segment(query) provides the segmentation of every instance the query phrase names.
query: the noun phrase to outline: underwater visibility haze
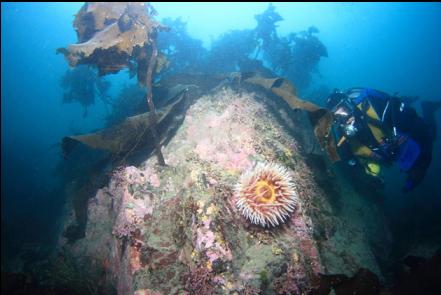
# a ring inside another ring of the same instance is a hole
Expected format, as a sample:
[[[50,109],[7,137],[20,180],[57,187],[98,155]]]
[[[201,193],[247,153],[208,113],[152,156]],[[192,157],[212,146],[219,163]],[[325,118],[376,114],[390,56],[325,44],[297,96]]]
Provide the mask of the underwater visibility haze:
[[[1,234],[2,294],[266,294],[441,294],[441,256],[441,151],[440,135],[441,3],[155,3],[92,2],[70,3],[1,3]]]

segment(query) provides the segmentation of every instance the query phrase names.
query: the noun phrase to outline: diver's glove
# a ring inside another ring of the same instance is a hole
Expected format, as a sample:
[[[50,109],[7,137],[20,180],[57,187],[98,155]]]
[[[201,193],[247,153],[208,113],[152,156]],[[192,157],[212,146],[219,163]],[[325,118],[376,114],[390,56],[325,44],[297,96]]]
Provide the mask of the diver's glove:
[[[407,140],[407,136],[403,135],[397,135],[390,139],[386,139],[381,142],[380,145],[379,149],[384,158],[386,158],[391,162],[395,160],[398,154],[400,146]]]

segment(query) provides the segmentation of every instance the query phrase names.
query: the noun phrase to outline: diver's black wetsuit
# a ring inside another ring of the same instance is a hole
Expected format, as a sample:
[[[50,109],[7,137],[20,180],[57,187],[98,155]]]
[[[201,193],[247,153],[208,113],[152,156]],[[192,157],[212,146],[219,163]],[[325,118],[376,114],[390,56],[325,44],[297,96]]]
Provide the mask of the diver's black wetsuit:
[[[424,177],[432,159],[432,155],[433,143],[435,140],[437,132],[437,126],[435,118],[435,111],[441,107],[441,102],[422,102],[421,105],[423,112],[423,118],[418,116],[413,108],[412,109],[415,115],[409,116],[407,125],[411,126],[406,126],[410,131],[410,135],[420,146],[421,151],[419,156],[415,163],[408,172],[407,180],[412,181],[414,186],[420,184]]]
[[[441,107],[441,102],[431,102],[425,101],[421,103],[423,112],[423,118],[419,117],[414,108],[406,106],[402,112],[396,112],[396,118],[395,122],[397,129],[410,135],[410,137],[416,141],[420,148],[420,152],[419,156],[414,164],[408,172],[407,182],[406,183],[407,189],[411,189],[421,183],[431,162],[433,144],[437,134],[437,128],[435,118],[435,111]]]
[[[411,166],[407,168],[403,164],[403,169],[408,175],[404,190],[408,191],[414,188],[421,183],[431,162],[433,145],[437,132],[437,128],[435,120],[435,111],[441,107],[441,102],[433,102],[425,101],[421,103],[423,112],[423,119],[418,115],[414,108],[404,103],[400,97],[392,96],[386,93],[376,90],[368,88],[355,87],[348,90],[346,94],[354,104],[369,102],[380,116],[380,123],[374,121],[373,123],[387,134],[393,134],[394,129],[400,134],[409,136],[417,145],[418,152],[413,148],[413,153],[419,153],[416,159],[412,160]],[[376,151],[381,153],[381,163],[388,166],[393,161],[397,160],[397,154],[399,147],[396,140],[388,140],[385,144],[377,142],[366,123],[373,122],[369,119],[366,113],[361,113],[357,108],[353,108],[356,119],[355,122],[359,121],[357,139],[367,146],[376,147]],[[342,145],[341,151],[349,155],[351,152],[349,145]],[[338,95],[336,101],[341,101],[341,97]]]

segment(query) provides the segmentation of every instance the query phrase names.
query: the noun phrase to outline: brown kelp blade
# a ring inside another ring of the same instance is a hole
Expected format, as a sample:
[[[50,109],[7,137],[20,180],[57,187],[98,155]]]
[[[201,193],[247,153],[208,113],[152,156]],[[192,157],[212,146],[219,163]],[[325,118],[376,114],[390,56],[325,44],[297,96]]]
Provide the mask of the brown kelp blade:
[[[244,82],[260,86],[268,90],[270,90],[275,94],[280,97],[293,109],[301,109],[307,111],[311,122],[314,128],[314,133],[322,149],[325,150],[330,160],[334,162],[340,160],[340,158],[337,152],[334,139],[331,135],[331,130],[333,118],[331,113],[326,109],[304,100],[298,98],[295,87],[293,86],[291,82],[283,78],[265,78],[256,76],[245,79]]]
[[[97,68],[100,75],[105,75],[111,73],[115,73],[125,68],[131,68],[135,59],[138,63],[138,80],[141,84],[145,84],[145,73],[146,67],[140,67],[139,62],[146,63],[147,56],[142,48],[146,48],[151,45],[156,30],[168,30],[163,26],[152,18],[146,12],[146,8],[150,9],[150,5],[139,2],[86,2],[75,16],[74,24],[77,34],[79,43],[71,44],[65,48],[61,48],[57,49],[57,53],[63,53],[72,68],[80,64],[94,65]],[[162,54],[160,55],[156,72],[167,65],[167,61]]]
[[[131,150],[136,143],[144,136],[152,124],[151,117],[152,116],[151,112],[147,112],[138,115],[126,118],[123,122],[111,127],[94,133],[64,137],[62,141],[62,147],[63,153],[66,157],[76,145],[80,142],[91,148],[96,149],[107,150],[114,154],[120,154]],[[167,117],[175,106],[185,97],[184,93],[181,93],[178,98],[171,103],[156,112],[157,122],[158,124]]]

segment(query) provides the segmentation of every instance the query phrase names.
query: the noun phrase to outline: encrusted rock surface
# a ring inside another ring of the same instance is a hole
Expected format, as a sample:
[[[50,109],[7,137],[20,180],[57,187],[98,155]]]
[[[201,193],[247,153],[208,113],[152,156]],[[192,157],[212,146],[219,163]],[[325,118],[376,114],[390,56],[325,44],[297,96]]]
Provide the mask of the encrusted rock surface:
[[[163,149],[167,167],[157,166],[156,157],[147,158],[139,167],[122,167],[115,171],[109,185],[99,190],[88,206],[88,223],[85,237],[70,245],[62,238],[59,245],[77,256],[91,256],[101,262],[106,271],[108,280],[114,283],[119,294],[259,294],[286,294],[306,293],[319,283],[319,273],[337,272],[353,275],[361,266],[381,274],[370,246],[367,230],[362,227],[364,218],[350,219],[356,211],[370,208],[353,192],[343,192],[342,203],[346,197],[353,201],[345,206],[355,212],[337,212],[331,203],[332,198],[326,188],[318,184],[312,168],[308,166],[301,150],[301,145],[292,135],[292,130],[281,125],[267,105],[250,92],[239,93],[227,88],[198,98],[186,113],[184,121],[173,138]],[[298,197],[298,206],[286,223],[274,228],[263,228],[249,223],[239,214],[234,203],[233,190],[241,174],[258,162],[275,162],[287,168],[291,174]],[[377,212],[372,211],[364,213],[374,220]]]

